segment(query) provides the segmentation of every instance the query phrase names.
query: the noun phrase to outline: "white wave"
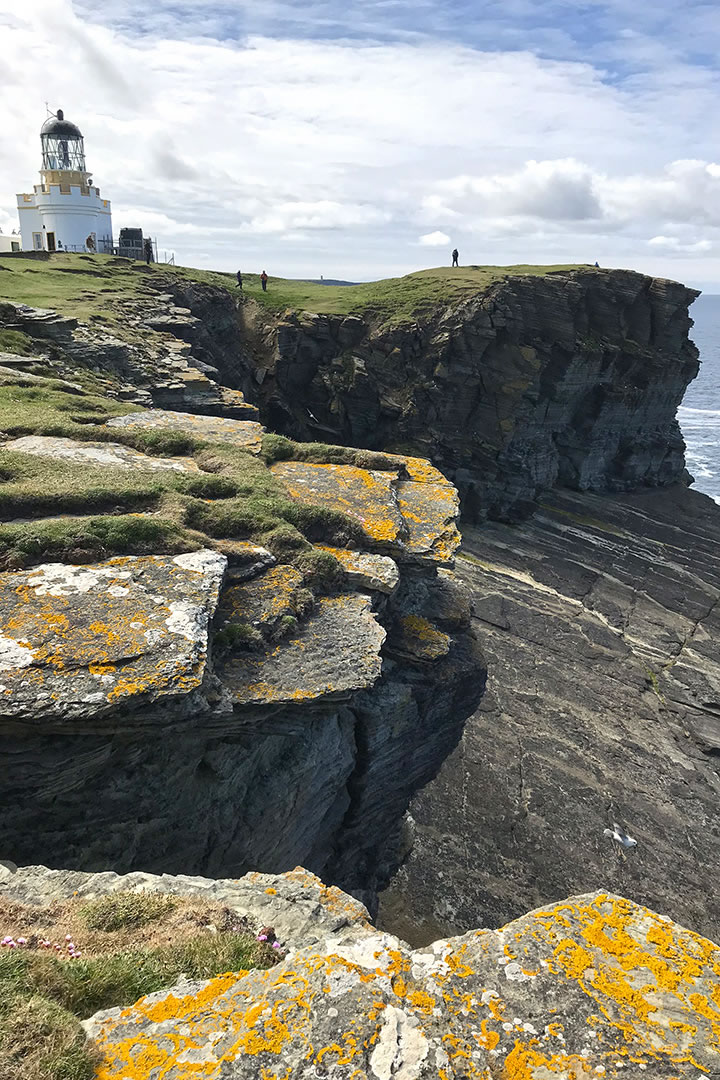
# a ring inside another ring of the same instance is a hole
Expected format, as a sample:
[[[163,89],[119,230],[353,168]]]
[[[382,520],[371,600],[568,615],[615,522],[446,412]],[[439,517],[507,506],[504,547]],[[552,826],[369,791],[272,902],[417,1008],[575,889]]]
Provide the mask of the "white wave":
[[[678,410],[678,416],[680,417],[686,414],[711,417],[720,417],[720,409],[699,409],[681,405]]]

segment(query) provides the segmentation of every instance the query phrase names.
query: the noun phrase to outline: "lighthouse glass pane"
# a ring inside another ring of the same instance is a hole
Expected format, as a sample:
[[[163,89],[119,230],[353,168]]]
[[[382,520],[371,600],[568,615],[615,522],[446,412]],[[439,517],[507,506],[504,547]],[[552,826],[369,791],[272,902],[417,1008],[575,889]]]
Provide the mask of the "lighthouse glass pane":
[[[44,169],[65,170],[74,170],[85,171],[84,147],[82,138],[60,137],[51,135],[41,136],[43,151],[43,165]]]

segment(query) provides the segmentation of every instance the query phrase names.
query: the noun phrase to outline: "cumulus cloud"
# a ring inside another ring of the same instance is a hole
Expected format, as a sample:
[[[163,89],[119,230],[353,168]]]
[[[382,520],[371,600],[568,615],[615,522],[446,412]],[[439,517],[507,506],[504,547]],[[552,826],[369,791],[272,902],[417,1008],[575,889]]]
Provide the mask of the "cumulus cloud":
[[[436,215],[443,211],[456,217],[462,216],[474,230],[490,228],[502,232],[538,227],[555,231],[571,226],[583,232],[628,233],[660,223],[674,227],[720,229],[720,165],[697,160],[675,161],[656,172],[609,175],[573,158],[550,161],[528,161],[521,169],[503,174],[473,177],[465,175],[438,182],[434,193],[423,198],[423,206]],[[714,247],[709,238],[690,241],[686,238],[659,234],[648,240],[652,247],[705,253]]]
[[[430,233],[422,235],[419,239],[419,243],[424,246],[431,247],[440,247],[450,245],[450,237],[446,234],[440,231],[435,231]]]
[[[152,6],[129,0],[110,5],[94,0],[35,0],[25,7],[0,0],[0,26],[9,56],[0,88],[0,224],[6,231],[17,222],[13,195],[36,182],[45,97],[82,127],[95,180],[113,201],[114,227],[139,224],[186,263],[209,259],[222,269],[266,263],[279,274],[360,278],[410,270],[417,264],[418,248],[456,244],[475,262],[594,261],[648,266],[667,273],[691,259],[698,275],[720,274],[714,255],[720,223],[720,169],[707,142],[708,121],[718,95],[718,73],[651,42],[648,12],[623,13],[630,36],[617,35],[604,46],[619,66],[609,74],[593,43],[577,49],[577,35],[542,31],[540,53],[529,51],[529,38],[509,37],[508,19],[526,20],[541,10],[533,0],[488,5],[494,31],[472,47],[458,41],[457,3],[414,5],[420,33],[411,30],[407,2],[368,4],[378,27],[392,25],[392,33],[372,36],[367,17],[349,41],[339,4],[317,0],[301,7],[290,0],[270,0],[262,9],[246,0],[160,0]],[[602,17],[621,19],[622,0],[592,0]],[[704,24],[698,10],[682,33],[700,42]],[[572,9],[564,0],[546,0],[548,20]],[[33,54],[33,64],[13,63],[13,57]],[[648,243],[658,237],[675,238],[676,244]],[[660,0],[667,19],[675,18],[666,0]],[[488,51],[488,40],[506,45]]]
[[[694,241],[683,241],[680,237],[659,235],[649,239],[648,244],[653,247],[669,249],[675,251],[689,253],[698,253],[711,251],[713,248],[713,244],[710,240],[706,239]]]

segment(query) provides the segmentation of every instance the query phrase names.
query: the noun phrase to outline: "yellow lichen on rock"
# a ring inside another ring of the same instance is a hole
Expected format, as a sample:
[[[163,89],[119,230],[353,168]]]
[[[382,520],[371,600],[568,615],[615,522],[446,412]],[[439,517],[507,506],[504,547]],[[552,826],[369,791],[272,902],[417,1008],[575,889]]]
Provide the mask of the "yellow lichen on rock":
[[[98,1015],[89,1025],[105,1057],[101,1080],[133,1080],[140,1061],[152,1062],[162,1080],[183,1080],[196,1075],[212,1080],[249,1080],[258,1076],[316,1077],[328,1066],[336,1080],[402,1077],[406,1080],[501,1080],[582,1080],[613,1077],[683,1078],[717,1075],[720,1065],[717,1000],[720,996],[720,951],[715,945],[634,903],[615,896],[593,893],[534,912],[497,931],[483,930],[415,952],[360,921],[347,938],[327,940],[325,953],[314,949],[294,953],[272,971],[243,973],[147,1000],[120,1014]]]
[[[100,563],[76,566],[45,564],[26,571],[0,573],[0,689],[5,717],[29,723],[46,711],[58,713],[64,720],[97,713],[126,698],[182,696],[201,685],[207,652],[209,620],[214,613],[226,565],[225,557],[214,552],[200,551],[178,556],[119,557]]]
[[[449,635],[438,629],[427,619],[417,615],[408,615],[399,620],[399,632],[393,636],[393,651],[404,653],[422,660],[436,660],[446,656],[449,652],[451,639]]]
[[[229,657],[222,665],[222,678],[237,703],[263,705],[282,703],[297,704],[315,699],[338,696],[373,685],[380,674],[382,665],[380,650],[386,635],[372,612],[369,598],[358,594],[319,598],[308,620],[300,625],[289,638],[257,655]]]
[[[379,544],[392,544],[401,538],[404,531],[403,522],[396,503],[394,489],[397,473],[362,469],[351,465],[317,464],[301,462],[278,462],[270,470],[286,487],[293,498],[342,512],[359,521],[368,537]]]
[[[461,539],[456,523],[459,512],[459,498],[455,487],[433,466],[421,459],[398,458],[398,472],[367,470],[345,465],[321,465],[302,462],[281,462],[272,466],[272,471],[285,485],[293,498],[343,512],[359,521],[370,541],[405,558],[451,565]],[[402,479],[403,474],[422,479]]]

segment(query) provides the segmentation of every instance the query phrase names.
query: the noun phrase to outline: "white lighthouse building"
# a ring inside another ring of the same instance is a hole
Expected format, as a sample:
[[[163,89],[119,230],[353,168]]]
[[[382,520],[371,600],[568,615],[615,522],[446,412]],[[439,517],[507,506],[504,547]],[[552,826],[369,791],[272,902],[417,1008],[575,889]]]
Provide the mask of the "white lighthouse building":
[[[48,119],[41,128],[42,166],[40,173],[41,183],[34,186],[33,194],[17,194],[17,200],[23,250],[112,252],[113,243],[110,201],[102,198],[86,167],[83,136],[78,127],[65,119],[61,109]]]

